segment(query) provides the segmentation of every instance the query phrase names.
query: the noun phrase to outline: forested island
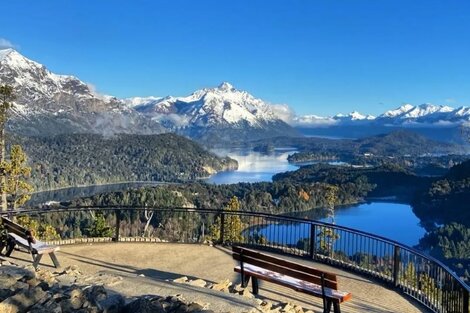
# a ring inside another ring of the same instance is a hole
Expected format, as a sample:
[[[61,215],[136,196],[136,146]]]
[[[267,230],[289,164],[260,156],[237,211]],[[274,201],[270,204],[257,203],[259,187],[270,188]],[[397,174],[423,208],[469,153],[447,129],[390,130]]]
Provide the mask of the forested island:
[[[428,234],[420,241],[419,247],[434,256],[444,261],[456,271],[459,275],[464,276],[468,281],[470,278],[470,161],[467,161],[453,167],[449,170],[448,174],[435,180],[428,189],[417,195],[413,203],[414,212],[421,219],[428,230]]]

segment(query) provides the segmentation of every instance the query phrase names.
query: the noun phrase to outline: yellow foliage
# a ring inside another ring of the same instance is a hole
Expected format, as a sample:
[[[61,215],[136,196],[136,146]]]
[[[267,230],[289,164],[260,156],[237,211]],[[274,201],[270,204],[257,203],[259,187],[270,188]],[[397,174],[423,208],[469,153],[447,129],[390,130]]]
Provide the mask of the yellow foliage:
[[[309,194],[304,190],[302,188],[299,192],[299,197],[306,201],[308,201],[310,198]]]
[[[33,237],[43,240],[47,241],[59,239],[61,238],[54,227],[48,224],[44,223],[39,223],[37,220],[33,219],[29,216],[18,216],[17,219],[17,223],[23,227],[31,231]]]

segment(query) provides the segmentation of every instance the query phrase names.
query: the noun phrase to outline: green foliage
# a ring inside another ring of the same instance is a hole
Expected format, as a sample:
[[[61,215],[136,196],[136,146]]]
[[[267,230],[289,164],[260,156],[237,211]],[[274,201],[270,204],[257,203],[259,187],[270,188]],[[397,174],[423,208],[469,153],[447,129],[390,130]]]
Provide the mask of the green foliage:
[[[110,226],[107,223],[103,213],[101,212],[96,212],[94,219],[92,224],[86,231],[88,237],[109,237],[113,236],[114,233]]]
[[[4,226],[1,219],[0,220],[0,247],[2,247],[1,251],[0,249],[0,255],[3,251],[2,252],[4,246],[5,247],[7,246],[8,238],[8,231]]]
[[[233,243],[242,242],[244,238],[242,234],[243,229],[243,225],[239,215],[233,215],[226,213],[224,217],[224,243]],[[210,228],[210,240],[216,241],[220,239],[221,235],[220,231],[221,229],[221,222],[222,224],[221,216],[218,216],[214,224]],[[224,210],[236,212],[240,210],[240,204],[237,197],[233,196],[230,200],[226,206]]]
[[[5,176],[5,180],[0,192],[6,192],[8,196],[8,205],[10,209],[15,209],[20,205],[24,204],[30,197],[29,193],[33,191],[33,187],[25,180],[30,177],[31,168],[26,165],[26,156],[20,145],[13,145],[11,148],[10,157],[10,161],[0,161],[0,170]]]
[[[182,182],[207,177],[212,172],[237,167],[236,161],[229,158],[222,158],[203,149],[200,145],[186,138],[172,134],[148,135],[117,135],[110,138],[95,134],[70,134],[51,137],[14,137],[14,141],[22,145],[30,160],[32,167],[31,179],[35,186],[35,190],[42,190],[81,185],[91,185],[116,182],[137,181],[155,181]]]
[[[47,223],[41,222],[26,215],[22,216],[18,216],[16,220],[18,224],[27,229],[30,230],[33,236],[41,240],[47,241],[61,239],[55,228],[51,225]]]
[[[408,155],[414,158],[426,154],[433,154],[437,153],[448,154],[461,154],[465,151],[461,146],[428,139],[425,137],[414,132],[406,130],[399,130],[387,134],[377,135],[359,139],[348,139],[332,140],[324,138],[312,137],[299,137],[295,138],[287,137],[280,137],[270,138],[249,142],[244,146],[253,147],[263,145],[271,145],[278,147],[293,146],[299,150],[299,155],[291,158],[302,162],[309,161],[329,160],[330,156],[346,161],[350,160],[366,153],[381,156],[385,158],[394,157],[401,157]]]
[[[418,286],[418,278],[415,265],[413,262],[409,262],[400,273],[400,281],[405,285],[415,288]]]
[[[324,226],[320,226],[320,230],[317,235],[318,241],[318,248],[316,252],[320,254],[322,254],[326,256],[333,257],[334,255],[334,243],[339,239],[339,235],[335,232],[333,228],[328,227]]]
[[[470,227],[470,211],[468,205],[470,197],[470,160],[469,160],[450,169],[447,175],[436,180],[431,184],[429,188],[418,195],[413,202],[413,208],[415,213],[422,221],[434,223],[436,221],[442,224],[459,223]]]
[[[15,98],[12,87],[8,85],[0,85],[0,127],[3,131],[5,124],[7,120],[7,116],[8,112],[12,105],[11,103]]]
[[[400,199],[405,200],[410,200],[415,196],[418,191],[425,190],[433,179],[429,177],[420,177],[392,163],[388,163],[373,167],[336,166],[325,164],[316,164],[302,167],[296,171],[277,174],[273,177],[274,182],[279,182],[295,184],[320,183],[339,186],[338,197],[339,202],[347,202],[352,198],[375,197],[396,196]]]

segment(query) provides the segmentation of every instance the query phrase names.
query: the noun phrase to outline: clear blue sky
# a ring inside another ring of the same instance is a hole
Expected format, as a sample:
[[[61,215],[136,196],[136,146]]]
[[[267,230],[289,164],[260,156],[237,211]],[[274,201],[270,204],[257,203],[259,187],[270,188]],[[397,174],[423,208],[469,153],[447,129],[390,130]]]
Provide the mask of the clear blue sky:
[[[62,0],[46,1],[5,0],[1,5],[0,42],[5,47],[10,42],[24,55],[45,65],[54,72],[74,75],[96,86],[99,91],[120,97],[145,96],[186,95],[199,88],[215,86],[224,80],[269,102],[289,104],[297,114],[332,114],[357,110],[366,113],[377,114],[407,102],[414,104],[428,102],[453,106],[470,105],[470,1],[396,0],[310,0],[298,1],[252,0],[240,1],[204,0],[130,1],[106,0],[66,1]]]

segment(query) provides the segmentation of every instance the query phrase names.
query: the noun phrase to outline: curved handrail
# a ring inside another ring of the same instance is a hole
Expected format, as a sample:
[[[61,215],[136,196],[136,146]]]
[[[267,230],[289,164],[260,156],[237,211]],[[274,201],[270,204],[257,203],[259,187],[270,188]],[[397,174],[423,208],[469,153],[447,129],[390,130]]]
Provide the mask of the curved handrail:
[[[143,211],[148,210],[163,211],[186,212],[212,213],[216,214],[225,213],[223,214],[246,216],[253,216],[271,218],[281,219],[285,221],[303,223],[309,223],[333,228],[368,237],[403,248],[415,254],[428,259],[448,269],[450,274],[452,274],[457,279],[461,280],[464,285],[465,283],[443,263],[437,259],[431,256],[426,254],[419,250],[389,238],[345,226],[319,221],[285,215],[276,215],[268,213],[252,211],[231,211],[219,209],[200,208],[149,206],[101,206],[88,206],[56,207],[31,209],[22,209],[0,213],[12,213],[13,215],[24,214],[44,214],[49,213],[72,212],[87,210],[104,210],[108,211],[119,210],[130,210]],[[470,291],[470,286],[465,287]]]
[[[376,253],[375,257],[385,259],[390,250],[394,256],[394,260],[382,261],[382,263],[391,263],[397,273],[393,274],[377,275],[377,271],[371,270],[368,263],[367,268],[358,264],[354,263],[354,269],[377,277],[402,289],[404,293],[418,300],[435,312],[452,312],[446,307],[442,308],[442,302],[457,296],[451,293],[460,290],[464,294],[457,297],[468,304],[468,296],[470,292],[470,288],[466,283],[444,264],[438,260],[414,248],[393,240],[377,235],[347,227],[303,218],[259,212],[247,211],[233,211],[202,208],[169,207],[155,206],[131,206],[113,205],[111,206],[76,206],[70,207],[52,206],[30,209],[21,209],[13,211],[1,212],[0,214],[18,215],[25,214],[29,215],[55,213],[76,212],[93,210],[114,211],[140,211],[149,210],[153,211],[204,214],[210,214],[222,216],[242,216],[246,218],[261,218],[274,220],[278,223],[305,224],[310,225],[311,229],[309,240],[311,247],[315,244],[317,237],[321,235],[321,229],[330,229],[356,241],[358,236],[361,244],[356,247],[355,253],[362,253],[362,240],[373,241],[373,244],[384,246],[382,254]],[[438,291],[432,290],[433,294],[429,297],[424,294],[432,291],[426,290],[422,291],[417,285],[421,284],[419,274],[414,273],[418,281],[408,282],[409,278],[400,278],[397,272],[406,272],[409,265],[415,263],[417,258],[421,258],[421,263],[425,261],[436,265],[428,276],[436,280],[435,285],[449,284],[449,277],[453,280],[451,287],[439,286]],[[317,260],[340,266],[349,267],[341,258],[329,255],[321,255],[311,248],[309,252],[310,256]],[[286,248],[289,244],[283,243],[279,246]],[[468,305],[466,311],[463,307],[463,313],[468,313]],[[456,290],[454,283],[461,289]],[[454,298],[452,308],[456,305]],[[445,291],[450,294],[444,296]],[[401,270],[396,266],[402,266]],[[262,248],[267,246],[258,245]],[[284,249],[284,253],[289,252]],[[347,251],[343,249],[347,256]],[[446,288],[451,288],[449,292]]]

